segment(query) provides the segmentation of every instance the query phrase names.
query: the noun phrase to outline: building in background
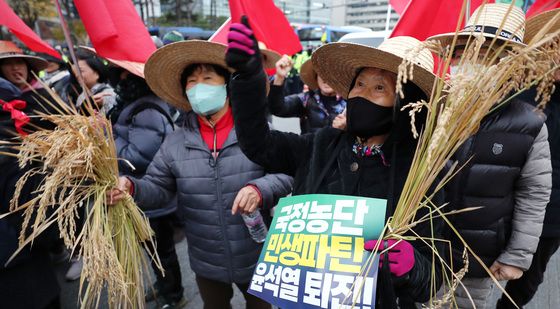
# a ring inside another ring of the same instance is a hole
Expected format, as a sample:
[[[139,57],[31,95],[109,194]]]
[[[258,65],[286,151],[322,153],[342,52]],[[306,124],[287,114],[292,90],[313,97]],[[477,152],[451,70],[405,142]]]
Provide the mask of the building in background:
[[[333,0],[274,0],[275,4],[282,10],[290,22],[295,23],[317,24],[322,25],[329,25],[331,17],[331,7]]]
[[[225,17],[230,17],[229,4],[228,0],[198,0],[199,4],[196,6],[201,9],[199,12],[204,16]]]
[[[386,30],[389,5],[387,0],[273,0],[276,5],[286,16],[291,23],[339,26],[356,26],[369,28],[375,31]],[[178,26],[185,26],[195,15],[200,19],[216,20],[230,15],[228,0],[133,0],[141,17],[146,21],[168,14],[175,16],[179,13],[176,24]],[[390,9],[389,17],[388,30],[392,30],[400,16]]]
[[[396,24],[399,18],[399,16],[394,10],[390,9],[388,0],[332,0],[331,21],[331,25],[340,26],[346,25],[349,26],[357,26],[369,28],[376,31],[392,30]]]

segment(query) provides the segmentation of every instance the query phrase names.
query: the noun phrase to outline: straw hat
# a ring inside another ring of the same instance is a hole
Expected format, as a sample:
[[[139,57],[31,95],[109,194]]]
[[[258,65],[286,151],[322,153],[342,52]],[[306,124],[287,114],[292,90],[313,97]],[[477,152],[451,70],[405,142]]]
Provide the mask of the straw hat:
[[[273,69],[276,67],[276,63],[279,59],[280,61],[281,56],[280,54],[272,50],[266,49],[261,49],[261,53],[263,58],[263,65],[265,69]]]
[[[142,78],[146,78],[144,76],[144,65],[143,63],[124,60],[118,60],[110,58],[102,57],[105,59],[113,65],[124,69],[129,72]],[[77,48],[85,50],[94,54],[98,56],[98,55],[95,49],[87,46],[80,46]]]
[[[551,10],[534,16],[526,21],[526,29],[524,41],[526,43],[530,42],[540,30],[546,27],[549,22],[554,19],[556,20],[547,27],[549,27],[547,33],[557,32],[560,28],[560,8]]]
[[[496,38],[501,41],[519,45],[523,45],[525,29],[525,13],[519,8],[510,4],[496,3],[489,3],[478,7],[469,19],[465,27],[456,34],[460,38],[467,38],[470,36],[481,35],[487,38]],[[445,46],[450,45],[455,37],[456,32],[434,35],[426,40],[431,40],[440,41]]]
[[[312,91],[319,89],[319,87],[317,79],[317,74],[313,68],[312,60],[307,60],[302,66],[300,70],[300,77],[304,84],[306,84]]]
[[[264,69],[273,69],[276,67],[276,63],[279,59],[280,61],[281,56],[278,52],[268,49],[264,43],[259,41],[258,44],[260,50],[263,58],[263,63]]]
[[[146,64],[145,70],[146,80],[151,89],[161,98],[175,107],[185,110],[190,110],[191,107],[185,95],[185,90],[181,82],[181,76],[185,68],[193,64],[201,63],[218,65],[229,70],[225,61],[226,46],[219,43],[197,40],[188,40],[169,44],[159,49],[151,55]]]
[[[38,72],[44,69],[48,66],[48,62],[44,59],[40,57],[28,55],[24,54],[22,50],[16,46],[13,42],[9,41],[5,41],[1,40],[0,43],[0,60],[4,59],[15,58],[23,58],[34,71]]]
[[[368,67],[383,69],[398,74],[398,68],[407,52],[423,43],[413,37],[401,36],[388,39],[376,48],[364,45],[353,43],[331,43],[323,46],[316,50],[312,57],[313,65],[318,75],[338,93],[346,99],[350,90],[351,85],[360,69]],[[414,66],[413,77],[411,81],[429,96],[431,93],[436,76],[433,74],[434,64],[433,56],[429,50],[425,49],[419,53]]]

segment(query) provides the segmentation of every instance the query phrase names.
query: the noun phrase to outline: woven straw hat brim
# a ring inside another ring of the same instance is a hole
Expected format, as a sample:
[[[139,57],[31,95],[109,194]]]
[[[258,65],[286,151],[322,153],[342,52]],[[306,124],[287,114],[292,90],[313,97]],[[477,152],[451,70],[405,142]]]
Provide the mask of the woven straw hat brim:
[[[510,40],[486,33],[472,32],[457,32],[458,41],[467,39],[472,36],[482,36],[491,40],[487,41],[488,42],[495,38],[500,41],[521,46],[526,46],[526,44],[512,40]],[[450,32],[452,33],[447,33],[435,35],[425,40],[428,41],[439,41],[443,46],[447,46],[451,45],[455,36],[456,32]]]
[[[558,31],[560,28],[560,8],[551,10],[534,16],[526,21],[526,29],[524,41],[526,43],[530,42],[537,34],[541,29],[545,28],[550,21],[555,20],[549,27],[547,32],[552,33]]]
[[[313,67],[312,60],[307,60],[302,66],[300,70],[300,77],[304,84],[306,84],[309,88],[309,89],[314,91],[318,89],[319,89],[318,81],[317,80],[317,74],[314,70]]]
[[[332,43],[323,46],[316,50],[312,56],[313,66],[318,75],[338,93],[347,99],[352,82],[355,78],[358,71],[363,68],[369,67],[383,69],[393,73],[398,74],[398,68],[404,59],[391,53],[380,50],[372,47],[359,44],[345,43]],[[431,72],[420,66],[414,64],[413,77],[410,81],[416,85],[429,97],[431,93],[436,76]]]
[[[145,71],[146,80],[151,89],[161,98],[170,104],[176,107],[187,111],[191,110],[191,106],[185,95],[185,90],[181,82],[181,76],[186,67],[192,64],[214,64],[230,70],[225,61],[226,46],[222,44],[212,42],[195,40],[172,43],[159,49],[151,55],[146,64]]]
[[[144,63],[122,60],[118,60],[110,58],[107,58],[99,56],[94,48],[86,46],[80,46],[77,48],[82,49],[106,60],[113,65],[124,69],[129,72],[142,78],[144,78]]]
[[[494,39],[511,44],[526,46],[522,42],[524,38],[525,28],[525,13],[520,9],[512,4],[500,3],[486,3],[475,10],[467,22],[464,29],[458,31],[457,36],[461,38],[472,36],[482,36],[486,38]],[[439,34],[428,38],[427,40],[440,41],[443,46],[451,45],[456,33],[452,32],[449,33]]]
[[[273,69],[276,67],[276,63],[279,59],[280,61],[281,56],[280,54],[272,50],[266,49],[260,49],[261,53],[263,57],[264,68],[267,69]]]
[[[7,53],[9,54],[4,54],[0,55],[0,60],[5,59],[16,58],[20,58],[24,59],[33,70],[38,73],[38,72],[43,70],[48,67],[48,62],[44,59],[40,57],[22,54],[12,53]]]

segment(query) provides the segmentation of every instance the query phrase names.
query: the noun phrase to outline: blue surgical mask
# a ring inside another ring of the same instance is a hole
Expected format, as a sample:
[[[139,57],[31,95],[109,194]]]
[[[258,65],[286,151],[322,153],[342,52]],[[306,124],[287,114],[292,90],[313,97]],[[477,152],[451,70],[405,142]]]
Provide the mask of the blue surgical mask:
[[[204,116],[208,116],[213,114],[217,112],[224,107],[225,103],[226,103],[227,93],[226,85],[211,85],[202,83],[198,83],[198,84],[186,91],[187,96],[190,103],[194,112],[199,115]]]

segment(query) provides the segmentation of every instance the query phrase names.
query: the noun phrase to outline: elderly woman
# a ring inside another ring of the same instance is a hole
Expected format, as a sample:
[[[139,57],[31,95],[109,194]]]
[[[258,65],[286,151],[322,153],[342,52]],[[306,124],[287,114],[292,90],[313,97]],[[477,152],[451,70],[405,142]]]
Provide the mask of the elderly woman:
[[[21,230],[23,218],[21,214],[17,214],[0,219],[0,298],[2,302],[2,307],[11,308],[29,308],[33,309],[60,308],[60,289],[48,251],[56,244],[57,236],[57,229],[50,228],[30,246],[26,247],[9,263],[6,262],[18,248],[18,237]],[[33,92],[32,88],[45,94],[45,90],[40,88],[40,83],[32,76],[32,72],[38,72],[47,66],[47,62],[41,58],[23,54],[12,42],[0,41],[0,140],[5,141],[14,137],[14,132],[21,134],[26,134],[36,130],[30,123],[45,127],[52,124],[39,120],[34,111],[50,112],[40,105],[35,99],[40,97]],[[16,186],[16,182],[30,169],[41,167],[38,162],[20,169],[16,158],[0,154],[0,169],[2,173],[0,180],[0,215],[8,213]],[[18,203],[22,205],[35,197],[36,188],[40,185],[43,179],[41,175],[34,175],[28,179],[26,183],[21,189],[21,194]],[[0,151],[11,151],[4,146]]]
[[[419,55],[412,82],[405,85],[405,98],[396,95],[396,74],[406,50],[416,47],[421,42],[409,37],[400,37],[389,39],[377,49],[361,45],[349,44],[330,44],[318,49],[312,58],[315,69],[335,90],[347,98],[347,128],[345,132],[328,127],[311,134],[301,136],[270,130],[265,120],[266,106],[266,80],[260,66],[259,55],[251,29],[245,19],[243,24],[232,24],[226,58],[228,65],[236,70],[231,82],[231,95],[235,124],[241,149],[252,160],[272,172],[279,172],[294,176],[294,195],[322,193],[360,196],[387,199],[387,217],[392,216],[410,167],[416,146],[416,141],[412,135],[408,111],[401,111],[401,106],[426,98],[426,93],[430,93],[435,77],[432,73],[433,59],[430,52],[425,50]],[[432,274],[432,251],[420,241],[402,241],[394,248],[401,253],[388,252],[389,265],[381,271],[377,294],[378,308],[393,308],[398,300],[400,308],[414,307],[414,302],[426,302],[430,296],[431,284],[438,287],[441,281],[438,261]],[[430,238],[432,231],[429,224],[418,224],[413,230],[418,234]],[[440,231],[440,224],[434,221],[436,238]],[[418,127],[426,116],[417,115]],[[374,244],[371,240],[366,245],[366,249],[372,250]],[[437,194],[435,203],[439,203],[442,197]],[[437,282],[432,282],[433,274]]]
[[[17,87],[21,91],[20,99],[26,102],[25,106],[21,107],[22,111],[31,116],[35,115],[37,112],[56,113],[56,109],[48,103],[53,101],[47,90],[43,86],[40,81],[34,76],[48,66],[48,62],[42,58],[24,54],[22,50],[16,46],[13,42],[7,41],[0,41],[0,77],[5,79]],[[42,127],[50,127],[53,125],[45,121],[41,121],[39,117],[30,117],[29,123]],[[30,125],[26,125],[23,130],[29,131],[34,130]]]
[[[119,188],[109,192],[113,201],[123,197],[122,191],[129,192],[142,209],[152,209],[158,207],[175,194],[182,209],[191,267],[196,275],[196,280],[205,308],[229,308],[233,293],[232,284],[236,284],[244,294],[248,308],[271,308],[267,303],[247,293],[248,286],[262,247],[252,239],[240,213],[249,213],[262,210],[264,217],[280,198],[290,193],[292,180],[289,176],[266,174],[262,167],[250,161],[240,150],[233,124],[233,117],[229,102],[228,85],[230,81],[230,73],[223,57],[226,47],[220,44],[203,41],[185,41],[164,46],[152,55],[146,65],[146,78],[150,86],[157,94],[176,107],[187,111],[184,125],[166,138],[143,178],[119,178]]]

